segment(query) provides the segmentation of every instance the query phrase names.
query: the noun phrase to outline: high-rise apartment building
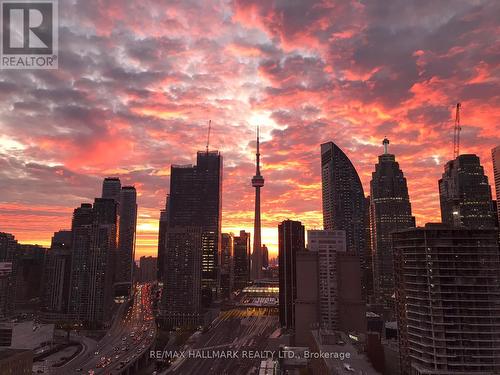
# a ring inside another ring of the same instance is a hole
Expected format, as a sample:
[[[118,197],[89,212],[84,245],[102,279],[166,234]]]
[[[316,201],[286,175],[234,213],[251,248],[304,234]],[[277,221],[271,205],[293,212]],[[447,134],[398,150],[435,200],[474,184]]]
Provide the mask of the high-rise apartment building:
[[[168,207],[169,195],[167,195],[166,200],[166,205],[165,209],[160,212],[159,224],[158,243],[158,255],[157,259],[158,265],[157,264],[158,273],[157,277],[158,281],[162,282],[164,278],[165,261],[166,249],[165,245],[167,228],[168,228]]]
[[[162,312],[164,312],[165,322],[170,325],[178,325],[193,324],[200,319],[202,306],[208,306],[219,291],[219,262],[221,242],[222,166],[222,155],[217,151],[197,152],[197,165],[171,165],[170,188],[165,211],[161,218],[160,236],[164,237],[164,249],[159,249],[159,254],[164,287]],[[176,285],[176,277],[181,281]]]
[[[202,242],[202,229],[199,227],[177,226],[173,227],[169,227],[166,237],[167,259],[165,263],[164,278],[164,284],[162,296],[162,313],[166,327],[198,326],[200,323],[202,311],[201,300],[201,279],[202,275],[201,270],[202,254],[201,250]]]
[[[348,333],[347,332],[365,333],[367,329],[366,310],[366,298],[364,294],[362,281],[363,272],[361,266],[361,260],[357,255],[349,252],[337,253],[336,259],[338,298],[338,330]]]
[[[172,165],[171,170],[170,191],[168,201],[168,222],[167,235],[169,228],[179,226],[200,227],[202,231],[201,247],[202,253],[202,281],[203,293],[209,301],[212,295],[216,295],[218,288],[221,225],[222,183],[222,155],[217,151],[199,151],[197,155],[197,165]],[[168,254],[165,262],[171,261]],[[166,254],[170,253],[167,246]]]
[[[297,295],[296,253],[305,249],[305,229],[300,221],[285,220],[278,226],[279,242],[279,307],[280,323],[282,327],[289,329],[293,329],[295,325],[295,303]]]
[[[102,198],[109,199],[113,199],[118,205],[117,209],[118,221],[118,244],[114,260],[115,266],[114,277],[115,296],[127,296],[131,294],[133,275],[133,265],[135,254],[135,247],[137,216],[137,195],[135,187],[131,186],[126,186],[122,187],[120,179],[116,177],[108,177],[103,180],[102,189]]]
[[[439,190],[442,222],[450,225],[459,226],[463,226],[474,229],[489,228],[494,228],[496,220],[493,210],[493,205],[490,185],[482,167],[478,156],[473,154],[460,155],[454,160],[449,161],[445,166],[445,170],[439,182]]]
[[[339,309],[338,302],[338,283],[337,281],[338,271],[336,267],[338,253],[346,253],[346,240],[345,231],[321,230],[308,230],[308,242],[307,246],[308,250],[317,254],[318,260],[318,278],[319,286],[318,290],[319,298],[319,326],[324,329],[337,330],[339,320],[338,313]]]
[[[15,279],[15,310],[21,310],[34,309],[38,305],[37,301],[43,297],[42,281],[43,275],[43,268],[47,249],[37,245],[23,244],[19,244],[13,262],[13,272]]]
[[[111,310],[113,302],[113,287],[115,264],[115,255],[117,247],[117,241],[118,227],[117,229],[118,209],[117,204],[113,199],[95,198],[93,208],[95,220],[92,233],[92,243],[90,249],[90,265],[89,272],[90,276],[89,291],[89,304],[87,312],[87,319],[91,322],[108,322],[111,316]]]
[[[115,266],[114,257],[117,246],[117,217],[118,203],[112,198],[96,198],[93,206],[89,204],[83,204],[74,211],[72,225],[72,254],[70,288],[70,295],[68,311],[72,318],[92,327],[99,327],[109,321],[113,300],[113,282]]]
[[[414,228],[400,231],[393,234],[396,298],[396,306],[399,336],[401,367],[402,375],[452,375],[495,374],[500,372],[500,287],[498,281],[500,270],[497,233],[496,229],[482,230],[449,226],[445,224],[428,224],[423,228]]]
[[[363,278],[362,283],[367,302],[373,302],[374,300],[373,259],[371,239],[371,226],[370,215],[371,197],[367,196],[365,199],[364,215],[365,231],[365,242],[364,261],[360,262],[362,266],[364,264]]]
[[[344,231],[322,230],[308,230],[308,251],[317,254],[318,271],[318,326],[323,329],[356,332],[365,332],[365,301],[362,297],[362,275],[359,258],[356,254],[346,251],[346,237]]]
[[[322,199],[323,217],[323,225],[325,230],[344,230],[346,233],[346,240],[347,250],[360,255],[364,254],[365,248],[365,219],[364,217],[365,199],[363,188],[359,176],[350,160],[340,148],[332,142],[321,144]]]
[[[129,295],[132,289],[133,273],[133,264],[135,256],[136,224],[137,226],[137,195],[135,187],[131,186],[123,186],[120,193],[119,216],[119,226],[118,247],[116,255],[116,259],[115,288],[118,295]]]
[[[318,273],[318,253],[313,251],[303,250],[296,253],[296,270],[298,282],[297,285],[297,296],[295,302],[295,321],[294,325],[295,336],[295,340],[294,344],[298,346],[307,346],[310,342],[311,330],[319,328],[319,295],[318,290],[319,286]]]
[[[346,250],[359,256],[362,270],[363,290],[363,297],[367,298],[369,291],[370,283],[368,279],[370,272],[367,267],[366,256],[367,249],[366,236],[366,201],[361,181],[357,172],[350,160],[340,148],[332,142],[321,144],[321,162],[322,194],[323,226],[325,230],[343,230],[346,234]]]
[[[220,273],[221,295],[225,298],[229,298],[234,286],[234,262],[233,264],[234,256],[234,237],[233,233],[222,233],[221,240],[221,252]]]
[[[406,179],[394,155],[388,152],[389,139],[383,139],[384,153],[378,157],[378,162],[375,167],[370,184],[370,217],[374,290],[377,301],[387,306],[393,306],[394,300],[394,274],[391,233],[396,230],[415,227],[415,219],[412,215]]]
[[[68,304],[70,279],[71,275],[71,260],[72,232],[69,230],[62,230],[54,233],[52,239],[50,249],[47,251],[43,268],[43,297],[42,304],[44,311],[51,312],[62,314],[66,313]]]
[[[90,258],[94,218],[92,204],[82,203],[80,207],[76,208],[73,213],[71,232],[72,232],[71,267],[70,286],[68,312],[71,318],[82,322],[87,319],[87,307],[89,303],[90,271]]]
[[[120,201],[121,186],[121,182],[119,178],[115,177],[108,177],[103,180],[101,197],[103,198],[112,199],[119,203]]]
[[[239,236],[234,237],[233,261],[234,267],[234,290],[240,290],[247,286],[250,280],[250,237],[250,233],[241,230]]]

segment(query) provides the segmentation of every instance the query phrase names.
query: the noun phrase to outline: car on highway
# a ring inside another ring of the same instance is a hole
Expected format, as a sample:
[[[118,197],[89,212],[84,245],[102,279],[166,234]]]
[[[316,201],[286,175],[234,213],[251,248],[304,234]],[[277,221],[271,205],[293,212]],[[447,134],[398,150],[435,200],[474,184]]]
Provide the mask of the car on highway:
[[[348,363],[344,363],[343,366],[346,371],[351,372],[355,372],[355,369]]]

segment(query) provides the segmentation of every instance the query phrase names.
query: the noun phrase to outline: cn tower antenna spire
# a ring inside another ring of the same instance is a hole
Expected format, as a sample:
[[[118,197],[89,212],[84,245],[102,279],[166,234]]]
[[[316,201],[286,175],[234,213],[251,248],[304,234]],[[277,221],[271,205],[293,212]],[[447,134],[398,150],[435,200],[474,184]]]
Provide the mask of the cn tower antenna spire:
[[[260,190],[264,185],[264,179],[260,172],[260,143],[259,126],[257,126],[256,149],[256,173],[252,180],[252,185],[255,189],[255,206],[254,229],[254,235],[252,259],[252,264],[251,268],[252,272],[252,278],[254,281],[262,279],[262,265],[263,263],[261,237],[261,223],[260,200]]]
[[[257,133],[256,152],[256,175],[259,176],[260,176],[260,140],[259,131],[259,127],[257,124]]]

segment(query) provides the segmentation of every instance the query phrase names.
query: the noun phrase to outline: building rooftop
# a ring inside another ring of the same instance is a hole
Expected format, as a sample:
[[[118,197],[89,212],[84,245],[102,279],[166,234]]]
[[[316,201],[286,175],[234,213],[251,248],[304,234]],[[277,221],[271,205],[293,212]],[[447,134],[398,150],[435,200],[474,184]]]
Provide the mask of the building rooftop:
[[[15,355],[27,352],[31,352],[31,350],[27,349],[12,349],[8,348],[6,349],[1,349],[0,352],[0,360],[2,360],[6,358],[8,358]]]

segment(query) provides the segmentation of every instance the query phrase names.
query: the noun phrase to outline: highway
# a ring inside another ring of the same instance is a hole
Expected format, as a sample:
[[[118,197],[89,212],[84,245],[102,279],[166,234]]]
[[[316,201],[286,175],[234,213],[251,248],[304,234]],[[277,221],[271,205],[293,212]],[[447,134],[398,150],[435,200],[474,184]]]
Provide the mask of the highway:
[[[143,354],[150,346],[156,335],[156,327],[151,308],[150,284],[146,284],[137,286],[132,306],[130,307],[119,321],[114,323],[106,335],[99,342],[93,352],[88,352],[83,355],[78,357],[59,370],[58,374],[104,374],[102,375],[118,374],[122,368],[126,367],[128,363],[132,362]]]
[[[190,339],[182,351],[202,350],[207,351],[238,351],[240,358],[235,359],[223,358],[179,358],[175,360],[165,374],[183,375],[188,374],[218,375],[239,374],[243,375],[256,373],[262,359],[257,358],[241,358],[243,352],[256,352],[268,349],[268,338],[278,327],[278,319],[274,309],[267,308],[234,309],[223,312],[213,322],[207,333],[196,332]]]

